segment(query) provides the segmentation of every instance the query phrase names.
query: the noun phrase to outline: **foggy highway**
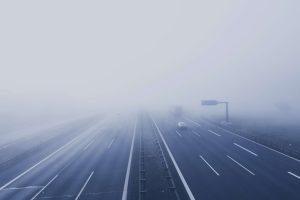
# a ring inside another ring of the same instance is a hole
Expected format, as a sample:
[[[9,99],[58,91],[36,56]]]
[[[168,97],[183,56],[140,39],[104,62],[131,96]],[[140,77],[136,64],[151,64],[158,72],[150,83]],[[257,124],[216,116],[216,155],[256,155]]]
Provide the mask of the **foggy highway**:
[[[290,0],[282,1],[262,0],[240,1],[232,0],[206,1],[162,0],[142,1],[137,0],[93,1],[0,1],[0,186],[0,200],[211,200],[300,200],[300,54],[300,1]]]
[[[96,199],[100,197],[102,199],[119,199],[122,194],[122,190],[131,142],[132,126],[128,121],[123,119],[123,122],[94,120],[93,123],[84,124],[85,127],[78,130],[66,132],[60,130],[62,134],[53,140],[47,142],[27,155],[21,160],[16,159],[5,163],[1,163],[1,178],[0,199],[42,199],[46,198],[57,199]],[[11,150],[7,147],[5,150],[8,154]]]
[[[52,136],[41,141],[40,145],[30,145],[30,141],[19,141],[1,149],[0,153],[10,159],[2,160],[0,164],[0,199],[89,199],[232,199],[300,199],[300,175],[299,160],[246,139],[201,119],[192,119],[187,116],[176,118],[168,114],[154,114],[142,113],[137,115],[118,114],[107,117],[94,117],[63,124],[52,130]],[[21,145],[28,145],[27,152],[20,152],[20,156],[11,153]],[[178,130],[176,125],[179,120],[188,123],[188,130]]]

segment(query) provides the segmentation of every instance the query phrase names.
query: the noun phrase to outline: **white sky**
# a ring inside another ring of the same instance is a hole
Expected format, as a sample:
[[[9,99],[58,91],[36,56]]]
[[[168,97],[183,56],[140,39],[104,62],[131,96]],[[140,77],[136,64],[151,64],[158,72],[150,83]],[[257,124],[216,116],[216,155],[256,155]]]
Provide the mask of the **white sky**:
[[[184,102],[196,103],[205,98],[213,98],[229,100],[238,106],[245,107],[253,104],[263,106],[283,101],[299,108],[300,94],[299,86],[300,62],[299,54],[300,50],[300,0],[263,0],[241,1],[228,0],[210,1],[179,1],[173,0],[127,1],[44,1],[0,1],[0,95],[5,96],[10,95],[14,97],[26,96],[33,97],[49,96],[53,99],[64,98],[87,103],[113,103],[117,104],[167,101],[171,103]]]

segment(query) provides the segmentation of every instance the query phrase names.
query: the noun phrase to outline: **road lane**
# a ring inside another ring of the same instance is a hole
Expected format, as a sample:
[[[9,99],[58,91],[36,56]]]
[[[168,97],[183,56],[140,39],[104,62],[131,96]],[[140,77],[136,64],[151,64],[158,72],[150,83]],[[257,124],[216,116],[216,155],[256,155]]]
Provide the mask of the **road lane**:
[[[86,186],[84,190],[80,195],[82,199],[93,199],[98,198],[100,193],[103,192],[101,189],[100,183],[107,185],[110,182],[104,178],[103,173],[108,174],[115,168],[120,166],[114,164],[116,163],[109,162],[109,158],[118,163],[121,159],[115,160],[117,154],[120,154],[119,149],[114,150],[118,145],[122,145],[126,140],[120,141],[120,132],[124,128],[122,122],[122,126],[115,125],[111,125],[112,129],[108,130],[102,135],[97,135],[93,142],[78,158],[74,163],[64,170],[61,174],[44,192],[41,196],[41,198],[62,197],[62,198],[66,196],[70,197],[74,197],[78,192],[84,183],[91,172],[94,171],[92,178]],[[107,144],[111,142],[114,137],[115,139],[114,145],[110,147],[110,149],[107,148]],[[104,170],[99,170],[99,165],[101,169],[103,165],[107,168]],[[123,153],[127,153],[125,149],[121,149]],[[115,173],[120,177],[122,178],[121,174]],[[91,191],[91,187],[95,189],[94,191]],[[123,169],[125,170],[125,167],[120,167]],[[127,137],[126,135],[123,137]],[[124,154],[125,160],[126,158]],[[125,172],[124,175],[125,178]]]
[[[292,176],[286,173],[286,165],[281,161],[274,165],[270,166],[268,160],[262,160],[260,156],[256,157],[245,151],[238,151],[233,143],[235,142],[249,148],[246,144],[233,140],[227,138],[225,133],[219,130],[217,133],[221,133],[223,137],[215,138],[214,134],[208,134],[207,130],[215,130],[216,127],[206,126],[205,125],[199,126],[193,123],[186,121],[194,132],[200,133],[202,137],[197,136],[190,130],[182,134],[183,138],[174,137],[172,133],[176,128],[177,121],[182,121],[183,119],[176,120],[169,117],[162,117],[156,116],[161,120],[158,120],[163,133],[178,164],[191,187],[191,189],[195,194],[195,198],[214,199],[224,199],[225,196],[229,199],[279,199],[286,198],[295,199],[299,198],[299,194],[298,189],[299,185],[295,180],[291,181]],[[220,173],[219,180],[209,176],[207,171],[193,159],[198,156],[201,155],[206,159],[211,159],[214,164],[213,168]],[[247,166],[247,168],[257,175],[253,176],[228,158],[227,155]],[[227,180],[231,180],[231,184],[227,184]],[[256,152],[260,155],[261,153]]]
[[[46,185],[54,176],[59,174],[61,170],[65,168],[74,161],[83,148],[90,140],[93,134],[97,133],[97,125],[85,131],[52,153],[50,151],[49,155],[28,169],[27,169],[21,174],[13,179],[7,184],[5,188],[12,187],[25,187],[28,185]],[[40,190],[35,190],[21,190],[17,192],[13,191],[9,192],[5,191],[0,191],[0,199],[29,199]]]
[[[226,134],[228,138],[232,138],[243,142],[244,143],[252,146],[257,149],[262,151],[263,152],[267,152],[268,156],[269,154],[271,155],[269,151],[271,151],[275,154],[279,154],[275,156],[274,155],[273,159],[282,159],[282,156],[286,157],[288,161],[288,159],[294,160],[300,164],[300,160],[290,156],[282,152],[280,152],[276,150],[266,146],[262,144],[260,144],[254,141],[236,133],[232,131],[226,129],[218,125],[214,124],[202,119],[197,119],[197,120],[201,121],[201,123],[205,125],[206,128],[214,128],[217,130],[221,131],[221,132]],[[196,119],[192,120],[191,118],[183,117],[188,121],[192,121],[192,123],[199,123],[195,121]]]
[[[118,200],[122,198],[123,190],[127,171],[128,159],[129,159],[132,142],[133,134],[134,120],[129,120],[117,129],[114,134],[111,135],[111,138],[114,138],[114,142],[112,146],[108,149],[106,151],[101,158],[97,159],[97,160],[94,166],[94,173],[93,178],[90,182],[88,186],[86,187],[85,192],[82,197],[86,200],[100,199],[107,200]],[[111,139],[107,139],[107,141],[111,141]]]
[[[205,122],[201,122],[203,130],[212,129],[212,128],[223,134],[222,146],[215,141],[211,141],[217,148],[224,149],[220,151],[231,152],[231,156],[235,156],[240,159],[242,163],[246,163],[251,169],[256,171],[255,174],[260,177],[258,182],[264,183],[265,191],[275,191],[271,193],[275,199],[286,198],[296,199],[300,197],[300,193],[298,192],[299,184],[286,175],[286,170],[289,169],[295,170],[297,173],[299,170],[299,163],[294,160],[272,151],[261,146],[244,139],[231,134],[229,134],[215,126],[210,124],[206,124]],[[244,155],[241,151],[238,155],[234,149],[233,150],[231,144],[235,142],[256,152],[254,154],[259,154],[259,158],[251,157],[250,158],[251,154],[247,155],[246,150]],[[192,126],[193,129],[199,130],[200,128],[196,126]],[[189,124],[192,125],[192,123]]]
[[[228,148],[232,148],[231,143],[237,143],[242,146],[252,150],[253,151],[255,151],[255,154],[259,155],[259,159],[253,158],[248,157],[247,155],[243,154],[243,156],[248,158],[251,162],[256,163],[253,165],[255,165],[259,164],[256,162],[260,162],[258,163],[265,166],[263,167],[269,172],[270,170],[272,174],[276,174],[280,175],[283,171],[292,170],[290,171],[295,171],[296,173],[300,173],[300,162],[298,162],[298,160],[293,159],[282,154],[265,147],[261,145],[228,132],[218,128],[218,127],[213,124],[204,121],[200,123],[205,124],[205,125],[203,129],[207,129],[211,128],[218,129],[219,132],[223,134],[224,135],[223,142],[224,146]],[[198,128],[199,127],[193,126],[193,128],[197,130]],[[280,177],[283,178],[287,178],[286,176],[284,177]]]
[[[23,174],[27,170],[31,168],[41,161],[46,158],[52,153],[56,151],[63,146],[75,138],[82,133],[88,130],[92,125],[91,123],[85,124],[87,123],[78,123],[83,127],[76,127],[75,125],[75,130],[67,127],[61,128],[63,129],[57,132],[61,132],[50,140],[37,146],[33,146],[30,150],[25,152],[10,160],[0,164],[0,188],[3,189],[6,185],[8,183],[19,175]],[[13,150],[8,148],[6,153],[9,154]],[[67,130],[74,130],[70,132],[64,132]],[[19,144],[20,147],[24,144]]]
[[[94,117],[94,118],[87,117],[79,120],[75,120],[67,123],[63,123],[56,125],[52,127],[50,126],[46,128],[37,130],[32,132],[29,130],[24,130],[23,133],[15,134],[17,133],[12,133],[12,138],[9,144],[5,145],[3,149],[0,152],[0,165],[4,165],[7,163],[19,162],[25,159],[30,155],[32,157],[34,153],[36,153],[43,147],[53,145],[53,146],[57,145],[58,146],[60,142],[64,143],[64,140],[67,141],[74,137],[81,132],[93,125],[96,122],[103,118]]]
[[[160,136],[165,148],[166,148],[168,154],[171,159],[172,163],[176,170],[177,174],[178,174],[181,181],[187,193],[190,200],[195,200],[195,197],[188,184],[188,183],[183,175],[181,171],[181,169],[178,165],[176,160],[173,155],[162,133],[159,127],[153,117],[151,117],[152,120],[156,128],[159,135]]]
[[[87,200],[102,199],[106,200],[124,199],[124,189],[129,190],[135,180],[130,177],[131,171],[138,169],[130,164],[139,158],[135,156],[137,148],[133,148],[137,139],[133,137],[136,130],[138,135],[142,130],[147,132],[156,131],[159,135],[164,152],[167,157],[166,161],[172,170],[172,174],[178,174],[178,182],[184,180],[183,185],[187,185],[192,196],[188,199],[300,199],[299,186],[300,188],[299,166],[298,162],[231,134],[210,124],[193,122],[182,118],[176,119],[169,116],[153,116],[154,120],[143,120],[143,124],[134,125],[135,118],[114,117],[109,120],[86,127],[78,127],[78,134],[74,134],[72,139],[68,138],[70,133],[64,134],[56,141],[52,141],[38,152],[14,165],[10,168],[2,166],[4,171],[0,172],[0,182],[2,182],[2,189],[0,193],[0,199],[43,199],[47,198],[58,199],[83,199]],[[186,121],[189,127],[186,131],[177,130],[177,121]],[[149,148],[152,141],[148,136]]]

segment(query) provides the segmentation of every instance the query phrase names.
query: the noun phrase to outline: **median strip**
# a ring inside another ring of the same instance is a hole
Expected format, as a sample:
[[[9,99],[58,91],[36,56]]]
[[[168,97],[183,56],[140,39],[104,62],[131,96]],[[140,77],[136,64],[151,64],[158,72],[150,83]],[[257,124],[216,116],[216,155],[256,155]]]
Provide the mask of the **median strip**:
[[[180,178],[187,193],[190,199],[191,200],[195,200],[195,198],[190,189],[182,173],[177,164],[177,163],[174,158],[165,140],[161,132],[156,123],[152,117],[150,117],[154,124],[161,138],[166,149],[177,172],[179,176],[179,178]]]

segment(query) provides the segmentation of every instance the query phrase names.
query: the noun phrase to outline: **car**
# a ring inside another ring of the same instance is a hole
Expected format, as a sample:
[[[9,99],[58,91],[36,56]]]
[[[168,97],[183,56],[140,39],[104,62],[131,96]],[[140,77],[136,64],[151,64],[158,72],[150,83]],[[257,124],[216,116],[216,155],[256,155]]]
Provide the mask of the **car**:
[[[178,122],[177,127],[179,130],[187,130],[188,128],[187,124],[184,122]]]
[[[182,116],[183,112],[182,106],[178,105],[177,106],[173,106],[171,109],[171,112],[174,117],[178,117]]]

